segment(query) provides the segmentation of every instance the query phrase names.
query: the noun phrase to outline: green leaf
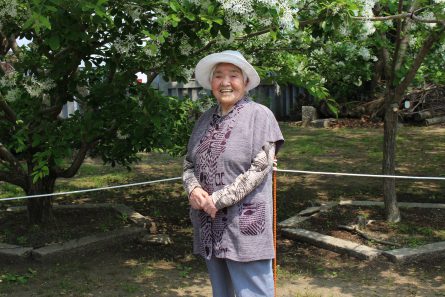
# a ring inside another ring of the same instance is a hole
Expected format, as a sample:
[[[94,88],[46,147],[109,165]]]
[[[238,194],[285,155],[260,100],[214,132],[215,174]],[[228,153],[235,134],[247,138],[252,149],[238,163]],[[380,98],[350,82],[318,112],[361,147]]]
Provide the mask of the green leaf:
[[[51,24],[48,18],[49,17],[41,16],[43,15],[38,15],[38,20],[41,25],[45,28],[50,30],[51,28]]]
[[[178,11],[180,7],[179,3],[178,3],[175,1],[169,1],[169,5],[172,10],[176,12]]]
[[[52,50],[54,51],[59,49],[60,47],[60,41],[59,36],[55,35],[51,36],[47,39],[47,42],[51,49]]]
[[[185,16],[188,20],[193,21],[195,21],[196,18],[195,15],[194,15],[190,13],[186,13]]]
[[[176,14],[171,14],[170,17],[173,21],[178,22],[182,21],[181,20]]]
[[[224,19],[216,18],[212,20],[214,21],[212,22],[214,22],[220,25],[223,25],[224,21],[222,20]]]
[[[32,147],[34,147],[34,148],[38,146],[41,142],[41,138],[39,134],[35,134],[32,142]]]

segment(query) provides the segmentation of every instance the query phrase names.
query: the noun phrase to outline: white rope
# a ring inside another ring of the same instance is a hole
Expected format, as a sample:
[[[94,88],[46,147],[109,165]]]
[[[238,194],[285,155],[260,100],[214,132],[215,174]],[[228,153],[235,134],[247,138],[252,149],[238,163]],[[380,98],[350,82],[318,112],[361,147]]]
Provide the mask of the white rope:
[[[144,185],[157,183],[176,180],[182,179],[182,177],[176,177],[172,178],[169,178],[157,180],[142,182],[127,184],[112,186],[97,188],[78,190],[74,191],[62,192],[46,194],[40,194],[36,195],[24,196],[5,198],[0,198],[0,202],[3,201],[17,200],[24,199],[28,199],[42,197],[54,196],[65,195],[80,193],[90,192],[97,191],[113,189],[128,187]]]
[[[445,177],[439,177],[417,176],[412,176],[390,175],[368,174],[343,173],[337,172],[328,172],[314,171],[292,170],[282,169],[278,169],[275,171],[280,172],[297,173],[308,174],[325,175],[346,176],[366,177],[381,178],[390,178],[407,179],[428,180],[445,180]]]
[[[65,195],[98,191],[113,189],[136,186],[151,184],[170,181],[183,179],[182,177],[176,177],[172,178],[169,178],[157,180],[135,183],[120,185],[97,188],[79,190],[73,191],[44,194],[33,195],[27,196],[23,196],[4,198],[0,198],[0,202],[5,201],[28,199],[42,197]],[[412,176],[390,175],[368,174],[345,173],[337,172],[308,171],[300,170],[277,169],[274,164],[273,170],[279,172],[320,175],[348,176],[362,177],[383,178],[411,179],[422,180],[445,180],[445,177]]]

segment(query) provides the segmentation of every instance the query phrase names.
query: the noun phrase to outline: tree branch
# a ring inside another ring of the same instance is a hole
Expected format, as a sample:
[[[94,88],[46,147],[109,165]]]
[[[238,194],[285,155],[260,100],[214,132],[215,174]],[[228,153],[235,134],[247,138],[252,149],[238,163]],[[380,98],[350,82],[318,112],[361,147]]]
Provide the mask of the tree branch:
[[[445,25],[445,20],[429,19],[424,19],[417,16],[416,17],[416,13],[420,12],[424,8],[421,8],[411,12],[404,12],[394,15],[385,16],[365,17],[351,16],[352,19],[360,20],[379,21],[391,20],[400,19],[406,19],[408,18],[413,20],[414,21],[424,23],[435,23]]]
[[[75,175],[82,164],[85,158],[88,151],[98,143],[98,139],[88,143],[83,142],[70,167],[65,170],[61,171],[59,170],[55,170],[57,176],[59,177],[66,178],[70,178],[74,176]]]
[[[243,41],[249,38],[257,36],[268,33],[269,32],[276,27],[270,27],[266,28],[259,31],[258,31],[235,38],[236,41]],[[203,52],[207,50],[218,41],[216,39],[212,39],[214,40],[209,41],[206,45],[198,50],[191,55],[195,56],[198,55]]]
[[[411,13],[405,12],[407,13],[403,13],[394,15],[385,16],[371,17],[361,17],[351,16],[352,19],[360,20],[379,21],[390,20],[407,18],[411,17]]]
[[[396,89],[396,93],[403,94],[406,90],[413,80],[415,76],[423,61],[427,55],[434,44],[436,42],[444,35],[445,31],[445,25],[439,31],[435,32],[428,37],[424,42],[419,52],[416,56],[408,72],[405,77]]]
[[[5,100],[2,98],[0,98],[0,110],[3,110],[4,114],[5,112],[5,117],[12,123],[15,125],[16,125],[17,117],[15,113]]]
[[[19,162],[9,150],[1,143],[0,144],[0,159],[6,161],[10,166],[16,174],[16,178],[13,178],[14,174],[10,174],[13,172],[9,172],[9,173],[14,180],[18,178],[17,176],[20,176],[23,183],[24,185],[25,183],[25,173],[22,169]]]
[[[403,20],[399,19],[397,23],[396,45],[393,58],[391,78],[391,84],[393,84],[393,80],[398,70],[399,71],[405,57],[405,54],[408,47],[408,40],[409,36],[406,33],[408,26],[407,20]],[[411,8],[410,6],[410,11],[416,11],[417,1],[413,1]],[[399,13],[403,10],[403,0],[399,0],[399,5],[398,7]]]
[[[389,88],[391,74],[390,59],[390,54],[388,49],[385,45],[384,47],[381,47],[381,56],[383,60],[383,66],[384,74],[386,81],[386,87]],[[380,32],[379,34],[382,39],[383,40],[387,41],[387,38],[385,34]]]
[[[17,43],[15,34],[11,34],[11,35],[8,40],[9,42],[9,46],[15,55],[16,57],[20,57],[21,52],[20,48]]]
[[[1,143],[0,144],[0,157],[1,159],[6,161],[15,167],[18,167],[18,162],[17,160],[11,152]]]
[[[147,75],[147,84],[150,85],[159,73],[159,72],[154,70],[150,70],[149,74],[150,72],[150,74]]]
[[[8,171],[1,171],[0,169],[0,181],[3,181],[8,183],[13,184],[20,187],[25,190],[26,186],[26,183],[24,178],[20,176],[15,175]]]

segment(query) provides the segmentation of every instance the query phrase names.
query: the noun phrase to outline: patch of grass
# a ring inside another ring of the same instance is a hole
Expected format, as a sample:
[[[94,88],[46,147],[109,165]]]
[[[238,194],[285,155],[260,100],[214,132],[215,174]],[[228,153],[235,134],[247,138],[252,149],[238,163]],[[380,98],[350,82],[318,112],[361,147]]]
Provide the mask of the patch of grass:
[[[30,278],[34,277],[37,273],[37,271],[30,268],[28,268],[27,272],[22,274],[5,272],[6,273],[0,274],[0,283],[9,283],[26,284]]]
[[[323,296],[320,294],[314,293],[306,291],[302,292],[299,292],[295,293],[294,297],[325,297],[327,296]]]
[[[190,274],[192,270],[192,267],[187,265],[178,265],[177,268],[178,271],[179,269],[179,275],[184,278],[188,277]]]
[[[128,283],[121,284],[121,288],[124,292],[129,293],[134,293],[140,290],[140,287],[136,284],[126,282]]]

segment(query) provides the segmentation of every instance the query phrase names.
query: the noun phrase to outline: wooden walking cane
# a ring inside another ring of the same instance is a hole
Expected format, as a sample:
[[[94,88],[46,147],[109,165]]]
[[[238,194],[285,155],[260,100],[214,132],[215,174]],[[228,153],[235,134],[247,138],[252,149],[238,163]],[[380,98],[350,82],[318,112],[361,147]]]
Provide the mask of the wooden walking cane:
[[[277,164],[277,160],[278,159],[274,158],[273,167],[273,172],[272,176],[273,180],[273,232],[274,248],[274,252],[275,256],[273,260],[273,264],[274,284],[274,295],[277,296],[277,211],[276,190],[276,182]]]

